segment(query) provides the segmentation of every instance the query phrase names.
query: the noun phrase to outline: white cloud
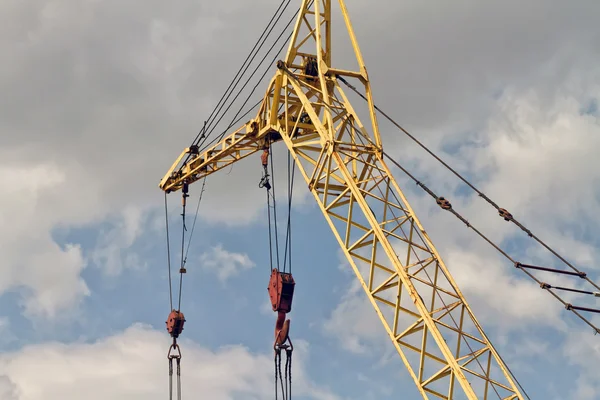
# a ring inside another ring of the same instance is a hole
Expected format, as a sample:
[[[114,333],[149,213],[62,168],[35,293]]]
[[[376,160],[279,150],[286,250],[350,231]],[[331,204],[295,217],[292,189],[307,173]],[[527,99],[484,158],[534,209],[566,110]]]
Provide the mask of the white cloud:
[[[18,393],[18,389],[16,385],[12,382],[8,376],[0,376],[0,398],[4,400],[19,400]]]
[[[597,399],[600,395],[600,384],[598,380],[596,370],[597,366],[600,361],[600,344],[597,336],[593,336],[589,333],[589,329],[583,332],[575,330],[571,330],[563,348],[563,353],[567,360],[569,365],[579,367],[580,372],[576,382],[576,389],[571,398],[573,400],[588,400]]]
[[[168,372],[166,354],[169,344],[168,336],[141,325],[133,325],[125,331],[92,343],[46,343],[27,346],[15,352],[0,355],[0,394],[6,394],[2,399],[12,400],[99,399],[165,399],[168,392]],[[182,354],[181,368],[182,374],[182,398],[191,398],[198,393],[207,398],[218,400],[254,398],[267,398],[273,395],[273,359],[271,354],[253,354],[242,346],[228,346],[213,352],[186,339],[180,342]],[[336,396],[313,384],[307,377],[305,365],[308,349],[305,343],[300,340],[293,365],[294,383],[293,389],[297,395],[320,400],[337,400]]]
[[[132,251],[131,247],[144,231],[146,211],[138,207],[131,206],[122,211],[108,231],[101,231],[97,242],[91,256],[94,263],[108,274],[114,276],[119,274],[125,268],[144,268],[145,263],[139,255]]]
[[[200,259],[201,267],[202,268],[216,274],[219,279],[223,282],[230,278],[239,274],[243,271],[254,267],[255,263],[245,254],[230,252],[224,249],[222,244],[217,245],[212,247],[211,250],[201,255]]]
[[[0,292],[15,289],[22,289],[25,312],[29,315],[52,317],[62,308],[80,302],[83,297],[89,294],[87,286],[79,276],[86,264],[79,245],[69,244],[61,248],[53,240],[51,232],[54,227],[54,216],[51,211],[60,213],[63,206],[60,201],[60,190],[64,187],[66,176],[63,170],[52,164],[41,165],[37,167],[4,166],[0,165],[0,180],[4,182],[6,190],[0,200],[0,243],[2,243],[2,257],[4,266],[0,270],[1,277]]]
[[[378,347],[377,344],[385,343],[388,339],[384,329],[375,312],[371,304],[364,293],[346,295],[331,314],[330,320],[325,323],[324,328],[326,333],[333,338],[337,339],[339,344],[345,349],[354,353],[363,354],[370,350],[373,346]]]

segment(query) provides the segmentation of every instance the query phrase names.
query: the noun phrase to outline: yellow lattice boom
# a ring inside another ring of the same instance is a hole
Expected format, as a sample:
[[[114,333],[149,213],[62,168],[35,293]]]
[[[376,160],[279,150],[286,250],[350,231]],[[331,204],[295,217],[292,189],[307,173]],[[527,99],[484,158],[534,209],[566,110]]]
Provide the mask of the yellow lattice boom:
[[[381,141],[367,72],[343,0],[339,0],[340,9],[359,67],[358,71],[338,69],[331,66],[331,0],[303,1],[285,59],[278,62],[275,74],[269,85],[256,117],[209,148],[201,152],[196,147],[186,148],[159,184],[165,192],[180,190],[184,182],[192,183],[277,142],[283,142],[291,154],[396,349],[423,398],[460,399],[524,399],[506,366],[492,345],[383,159]],[[369,128],[364,125],[338,82],[338,76],[357,79],[363,86],[368,100]]]

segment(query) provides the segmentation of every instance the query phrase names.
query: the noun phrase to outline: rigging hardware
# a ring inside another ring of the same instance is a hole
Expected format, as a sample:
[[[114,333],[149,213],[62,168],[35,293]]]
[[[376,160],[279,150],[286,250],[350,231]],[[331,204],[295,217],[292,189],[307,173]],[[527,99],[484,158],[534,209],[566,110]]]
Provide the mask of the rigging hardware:
[[[278,237],[275,189],[269,184],[268,175],[269,155],[271,159],[271,175],[274,175],[273,160],[273,153],[269,150],[271,145],[265,145],[261,157],[261,162],[263,169],[263,177],[259,186],[266,188],[269,231],[269,250],[271,274],[267,288],[273,311],[277,312],[273,347],[275,358],[275,396],[277,400],[279,389],[277,384],[281,384],[281,392],[284,400],[291,400],[291,364],[293,345],[289,336],[290,326],[290,320],[285,317],[291,310],[295,284],[291,271],[291,206],[293,183],[293,175],[290,171],[288,158],[288,215],[284,263],[284,271],[279,270],[279,248]],[[273,256],[273,235],[271,231],[271,208],[273,209],[273,214],[276,258],[274,263]],[[281,351],[286,352],[285,379],[281,372]],[[288,260],[290,265],[290,272],[285,272],[285,267]],[[269,203],[272,196],[273,206]]]
[[[165,212],[166,230],[168,267],[169,301],[171,310],[165,322],[167,331],[172,339],[172,343],[169,348],[167,356],[169,364],[169,398],[173,399],[173,360],[176,360],[177,382],[177,400],[181,400],[181,351],[177,341],[183,330],[186,320],[184,315],[181,311],[182,290],[183,276],[187,271],[185,267],[188,252],[195,226],[200,204],[204,191],[204,183],[199,197],[194,220],[186,252],[184,253],[185,244],[186,220],[186,213],[187,199],[189,196],[189,186],[188,182],[183,182],[182,187],[182,227],[181,262],[179,271],[180,275],[179,290],[179,298],[177,310],[173,306],[173,296],[171,270],[170,244],[169,231],[167,192],[165,192]],[[197,148],[192,147],[191,152],[197,154]]]
[[[181,369],[180,371],[181,357],[182,359],[181,352],[179,346],[176,342],[176,338],[173,338],[173,343],[170,347],[167,356],[169,363],[169,399],[172,400],[173,398],[173,360],[177,361],[176,362],[177,386],[176,390],[177,396],[177,400],[181,400]]]

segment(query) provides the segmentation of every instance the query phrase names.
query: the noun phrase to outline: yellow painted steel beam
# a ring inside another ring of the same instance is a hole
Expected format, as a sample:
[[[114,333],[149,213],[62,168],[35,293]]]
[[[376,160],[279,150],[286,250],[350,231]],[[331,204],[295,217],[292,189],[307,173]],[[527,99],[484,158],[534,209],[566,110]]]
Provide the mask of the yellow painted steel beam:
[[[191,183],[236,162],[277,141],[285,143],[381,322],[423,398],[460,399],[524,399],[506,366],[492,345],[383,159],[381,141],[367,72],[343,0],[338,1],[360,71],[356,72],[331,67],[331,0],[303,0],[285,60],[280,62],[256,117],[205,151],[186,149],[161,181],[160,188],[168,192],[179,190],[185,181]],[[337,81],[336,74],[357,78],[364,86],[368,101],[369,129],[364,125]],[[316,60],[317,74],[310,74],[310,67]]]

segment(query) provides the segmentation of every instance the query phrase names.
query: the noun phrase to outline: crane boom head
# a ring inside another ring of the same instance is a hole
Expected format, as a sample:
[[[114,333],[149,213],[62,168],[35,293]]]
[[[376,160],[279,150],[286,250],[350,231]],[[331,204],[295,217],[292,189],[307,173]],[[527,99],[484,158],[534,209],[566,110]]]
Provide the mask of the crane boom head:
[[[381,149],[381,141],[375,112],[372,108],[370,84],[366,68],[344,2],[340,1],[343,18],[359,70],[355,71],[332,67],[332,11],[331,0],[302,0],[293,32],[290,37],[285,58],[276,62],[276,70],[266,94],[261,102],[256,116],[225,137],[225,132],[220,135],[217,144],[200,148],[199,144],[195,143],[182,152],[161,180],[159,185],[160,189],[168,193],[181,189],[184,181],[190,184],[239,160],[248,156],[270,144],[281,140],[280,132],[281,127],[293,123],[297,130],[315,130],[307,113],[299,104],[286,104],[289,108],[286,112],[279,114],[280,108],[285,106],[285,99],[281,92],[284,71],[315,88],[310,98],[325,92],[324,105],[316,109],[321,117],[333,125],[330,97],[334,90],[336,76],[356,78],[364,85],[369,98],[372,140]],[[283,118],[290,115],[292,120],[287,121]]]

